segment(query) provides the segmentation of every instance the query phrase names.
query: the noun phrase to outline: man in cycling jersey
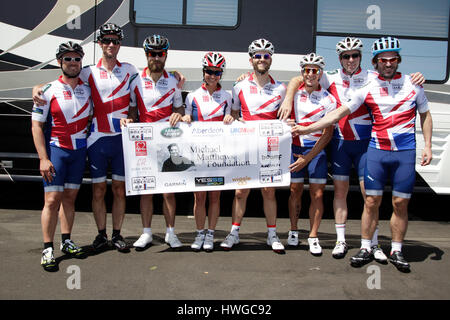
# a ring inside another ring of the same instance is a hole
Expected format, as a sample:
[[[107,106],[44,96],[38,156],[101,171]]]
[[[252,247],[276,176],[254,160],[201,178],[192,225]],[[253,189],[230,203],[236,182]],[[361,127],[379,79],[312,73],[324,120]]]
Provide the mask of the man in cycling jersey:
[[[61,206],[60,215],[61,235],[62,239],[60,249],[64,254],[73,256],[78,258],[83,256],[83,251],[71,239],[71,233],[74,221],[75,207],[75,201],[82,181],[86,156],[86,139],[88,122],[92,109],[92,102],[90,96],[90,88],[79,79],[84,52],[80,45],[70,41],[60,45],[57,50],[56,57],[63,74],[56,80],[44,86],[42,96],[49,102],[42,106],[34,105],[32,112],[32,131],[33,139],[40,161],[40,172],[43,178],[44,189],[45,193],[44,198],[45,202],[41,218],[44,244],[44,248],[41,259],[41,264],[46,271],[56,271],[58,267],[54,257],[53,240],[58,220],[58,212]]]
[[[361,226],[362,239],[360,251],[351,258],[351,266],[359,267],[371,261],[371,240],[378,222],[379,210],[386,181],[389,175],[392,182],[392,195],[393,211],[390,223],[392,237],[389,261],[402,271],[409,272],[410,264],[404,259],[402,252],[402,243],[407,230],[408,214],[407,208],[413,189],[415,181],[415,154],[416,150],[415,133],[416,110],[419,114],[425,144],[420,162],[422,166],[428,165],[432,158],[431,146],[432,126],[432,119],[423,87],[412,84],[411,77],[397,72],[398,66],[401,61],[399,40],[392,37],[384,37],[375,41],[372,46],[372,63],[379,75],[353,94],[351,100],[326,116],[316,123],[308,127],[295,126],[292,130],[293,136],[309,133],[337,122],[342,118],[354,112],[364,102],[372,113],[373,123],[364,174],[364,184],[366,192],[365,210],[362,217]]]

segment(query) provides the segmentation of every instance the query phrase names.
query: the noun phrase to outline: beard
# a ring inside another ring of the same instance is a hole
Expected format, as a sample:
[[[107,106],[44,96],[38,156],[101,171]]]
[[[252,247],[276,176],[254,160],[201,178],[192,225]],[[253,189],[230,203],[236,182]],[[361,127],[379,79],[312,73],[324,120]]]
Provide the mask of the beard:
[[[165,64],[164,62],[155,60],[153,60],[148,63],[148,67],[150,71],[150,72],[159,73],[163,72]]]
[[[254,71],[260,73],[262,75],[263,75],[269,71],[270,67],[271,64],[266,62],[266,63],[257,64],[259,63],[257,61],[253,61],[253,67]]]
[[[385,79],[392,79],[395,75],[397,73],[398,65],[392,68],[386,69],[386,67],[381,67],[380,64],[377,64],[377,68],[376,68],[381,77],[382,77]]]
[[[62,66],[61,69],[64,75],[69,78],[77,78],[79,75],[81,71],[81,68],[75,71],[71,71],[65,70]]]

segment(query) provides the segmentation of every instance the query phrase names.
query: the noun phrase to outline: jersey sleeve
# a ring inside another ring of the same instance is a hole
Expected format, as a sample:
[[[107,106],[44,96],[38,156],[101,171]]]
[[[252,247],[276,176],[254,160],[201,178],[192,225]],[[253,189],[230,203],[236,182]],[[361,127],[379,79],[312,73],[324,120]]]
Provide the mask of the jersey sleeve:
[[[424,89],[422,86],[416,86],[417,90],[418,88],[417,100],[416,98],[417,109],[419,113],[424,113],[428,111],[429,111],[428,99],[427,98],[425,94]]]
[[[326,113],[328,113],[336,109],[337,107],[337,101],[334,97],[334,96],[328,93],[326,97],[324,97],[324,104],[323,104],[326,110]]]
[[[231,109],[234,110],[240,110],[241,108],[241,103],[239,98],[239,94],[241,89],[238,83],[232,88],[232,105]]]
[[[227,105],[225,109],[225,115],[227,115],[231,114],[232,101],[232,97],[230,93],[226,91],[225,92],[227,98],[226,99]]]
[[[182,94],[180,89],[177,87],[175,87],[175,89],[173,101],[173,106],[174,108],[178,108],[183,106]]]
[[[345,104],[342,104],[349,108],[351,112],[352,113],[360,107],[364,102],[366,95],[367,90],[363,87],[355,91],[350,100]]]
[[[41,106],[34,104],[32,110],[32,120],[34,120],[40,122],[46,122],[47,120],[48,114],[50,109],[51,97],[48,90],[51,86],[51,84],[46,84],[43,89],[42,98],[46,101],[45,105]]]
[[[193,97],[192,99],[193,93],[193,91],[186,96],[185,103],[185,115],[192,115],[192,103]]]

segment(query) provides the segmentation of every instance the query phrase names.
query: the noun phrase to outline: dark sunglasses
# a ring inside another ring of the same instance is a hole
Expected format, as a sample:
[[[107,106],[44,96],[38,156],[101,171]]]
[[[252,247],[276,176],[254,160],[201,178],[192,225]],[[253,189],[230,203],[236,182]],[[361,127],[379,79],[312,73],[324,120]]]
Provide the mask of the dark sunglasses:
[[[114,43],[112,44],[116,45],[120,44],[120,40],[119,39],[107,38],[103,38],[102,40],[101,38],[101,43],[109,45],[110,43]]]
[[[314,75],[319,73],[320,71],[320,69],[314,68],[304,68],[304,73],[309,74],[311,71],[313,75],[314,73]]]
[[[147,55],[153,57],[159,56],[157,57],[164,57],[166,55],[166,51],[154,52],[156,51],[149,51],[148,50]]]
[[[78,62],[79,62],[83,59],[79,57],[63,57],[62,59],[64,60],[62,61],[69,62],[73,61]]]
[[[378,61],[384,63],[384,64],[390,62],[390,63],[394,63],[398,61],[398,57],[395,57],[391,58],[378,58]]]
[[[347,60],[349,60],[351,56],[354,59],[356,59],[360,57],[360,54],[358,53],[354,53],[350,55],[348,54],[344,54],[342,55],[342,59]]]
[[[208,74],[209,75],[221,76],[223,73],[223,71],[217,71],[208,69],[204,69],[204,72]]]
[[[269,54],[263,54],[265,55],[258,54],[254,54],[253,57],[255,59],[262,59],[262,58],[266,60],[270,59],[271,57],[271,55]]]

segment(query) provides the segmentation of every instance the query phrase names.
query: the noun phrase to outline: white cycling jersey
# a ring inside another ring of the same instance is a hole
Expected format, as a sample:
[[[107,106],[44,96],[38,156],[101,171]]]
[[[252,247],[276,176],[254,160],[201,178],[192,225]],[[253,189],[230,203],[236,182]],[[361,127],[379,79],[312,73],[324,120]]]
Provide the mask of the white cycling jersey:
[[[138,107],[139,122],[149,122],[168,121],[170,116],[172,113],[172,108],[180,108],[183,104],[181,90],[177,88],[178,81],[172,74],[168,73],[164,70],[162,75],[156,83],[155,83],[147,73],[147,69],[146,67],[136,80],[131,84],[130,103],[130,107]]]
[[[294,96],[293,108],[291,118],[294,118],[297,124],[303,126],[308,126],[318,121],[326,114],[334,110],[337,106],[336,100],[330,93],[319,86],[319,90],[313,91],[310,95],[306,90],[303,82],[296,92]],[[297,136],[293,140],[293,144],[302,147],[313,147],[322,135],[322,130],[319,130],[306,135]]]
[[[88,139],[88,146],[92,145],[95,141],[104,136],[121,134],[120,119],[127,117],[130,100],[130,85],[132,81],[137,75],[138,72],[135,66],[128,63],[121,63],[118,61],[110,74],[102,65],[102,59],[100,59],[97,65],[84,67],[81,71],[80,77],[83,81],[88,82],[91,89],[92,98],[94,106],[94,113],[90,136]]]
[[[373,71],[360,69],[351,76],[345,73],[342,68],[332,71],[324,72],[320,82],[320,84],[334,96],[338,103],[338,107],[342,104],[348,103],[355,91],[364,86],[373,79],[377,77],[377,73]],[[362,140],[370,138],[372,121],[371,117],[365,105],[361,105],[351,114],[343,118],[336,124],[334,132],[334,137],[343,140]]]
[[[92,110],[91,92],[89,86],[84,83],[80,80],[74,89],[63,81],[61,75],[60,78],[44,86],[42,96],[46,100],[46,104],[42,106],[33,105],[32,119],[41,122],[45,122],[49,125],[46,129],[46,135],[47,142],[51,145],[67,149],[74,150],[81,148],[86,147],[86,141],[88,120]]]
[[[278,110],[286,94],[286,87],[283,83],[276,81],[271,77],[269,82],[261,88],[257,85],[253,78],[254,74],[252,73],[249,77],[235,84],[232,91],[233,93],[233,102],[232,109],[241,111],[242,118],[247,121],[250,120],[269,120],[276,119]]]
[[[231,94],[224,90],[223,90],[219,84],[216,91],[211,95],[203,83],[201,87],[187,95],[185,102],[186,107],[185,112],[186,115],[191,115],[194,121],[223,121],[223,119],[226,114],[230,114],[231,110],[232,100]]]
[[[369,109],[373,118],[372,134],[369,146],[378,149],[395,151],[416,149],[415,136],[415,126],[416,112],[423,113],[429,111],[428,101],[424,93],[423,87],[412,84],[410,76],[397,73],[390,82],[379,76],[357,91],[347,105],[352,112],[358,109],[361,104],[365,104]]]

